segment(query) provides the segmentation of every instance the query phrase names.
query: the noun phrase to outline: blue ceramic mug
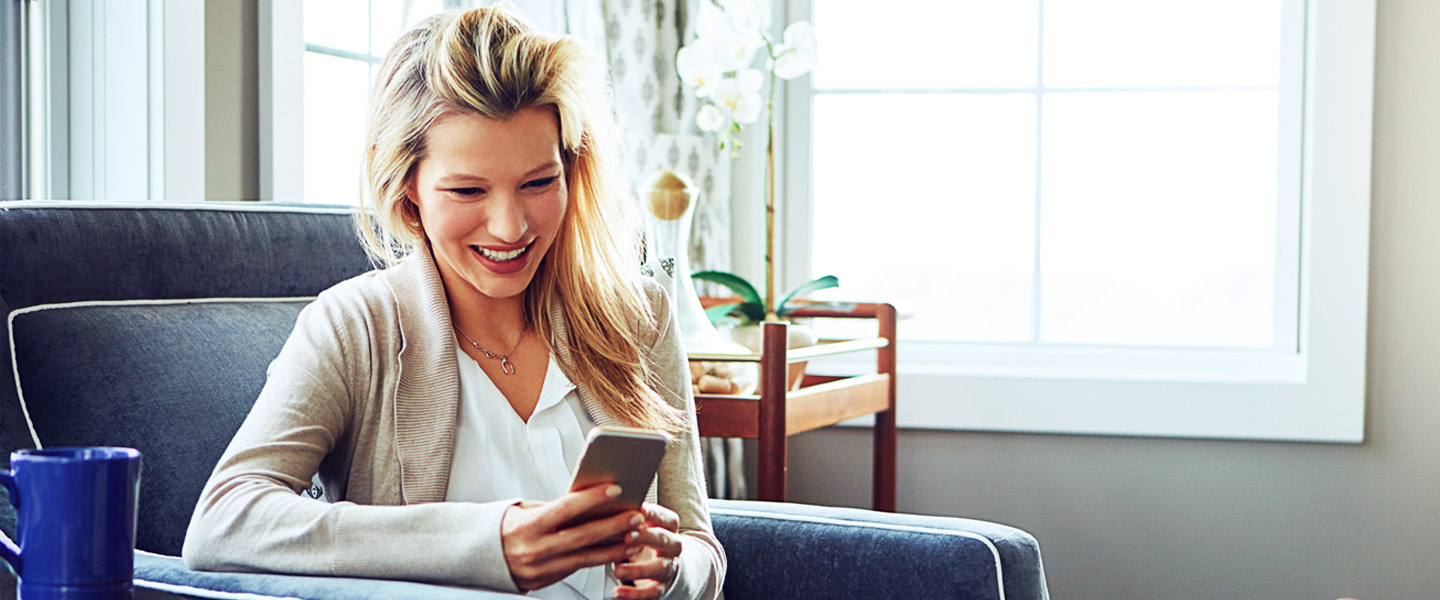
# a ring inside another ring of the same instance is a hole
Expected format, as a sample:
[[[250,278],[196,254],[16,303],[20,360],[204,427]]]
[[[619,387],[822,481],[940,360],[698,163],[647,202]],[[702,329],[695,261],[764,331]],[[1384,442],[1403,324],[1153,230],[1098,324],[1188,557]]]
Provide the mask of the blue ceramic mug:
[[[16,545],[0,538],[0,556],[10,563],[19,577],[20,600],[105,600],[130,598],[133,591],[133,567],[141,454],[132,448],[78,447],[21,450],[11,454],[11,471],[0,471],[0,485],[5,485],[18,512]]]

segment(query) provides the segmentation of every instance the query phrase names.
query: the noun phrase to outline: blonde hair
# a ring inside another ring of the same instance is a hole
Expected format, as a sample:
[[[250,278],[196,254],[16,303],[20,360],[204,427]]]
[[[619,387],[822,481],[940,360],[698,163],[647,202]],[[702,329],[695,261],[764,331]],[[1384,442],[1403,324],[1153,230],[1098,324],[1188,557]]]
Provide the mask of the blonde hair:
[[[372,95],[364,158],[367,210],[361,212],[356,228],[373,259],[389,266],[426,245],[418,210],[406,194],[418,162],[426,156],[426,132],[439,117],[450,112],[503,120],[531,107],[553,110],[558,117],[560,143],[569,200],[559,233],[524,295],[526,322],[537,331],[550,331],[550,302],[558,300],[564,312],[575,378],[588,387],[606,409],[630,425],[675,433],[686,428],[686,416],[655,392],[660,382],[643,361],[645,332],[654,330],[653,315],[639,279],[640,240],[634,199],[628,196],[619,168],[622,158],[603,67],[596,54],[571,37],[546,35],[534,30],[507,1],[494,6],[434,15],[404,34],[389,51],[381,67]]]

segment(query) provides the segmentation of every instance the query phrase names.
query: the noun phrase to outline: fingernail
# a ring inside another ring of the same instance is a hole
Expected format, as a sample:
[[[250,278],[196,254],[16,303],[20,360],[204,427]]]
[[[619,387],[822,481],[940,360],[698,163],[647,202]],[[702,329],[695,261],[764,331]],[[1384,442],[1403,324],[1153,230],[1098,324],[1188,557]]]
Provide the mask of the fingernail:
[[[637,546],[627,548],[626,553],[627,556],[633,556],[639,553],[642,548],[638,546]]]
[[[612,499],[619,497],[622,491],[619,485],[611,484],[613,485],[608,486],[605,492],[607,498]]]
[[[643,517],[639,515],[635,515],[630,521],[630,527],[634,528],[640,526],[643,522]]]
[[[633,542],[638,540],[639,534],[638,532],[633,532],[633,531],[626,535],[626,542]]]

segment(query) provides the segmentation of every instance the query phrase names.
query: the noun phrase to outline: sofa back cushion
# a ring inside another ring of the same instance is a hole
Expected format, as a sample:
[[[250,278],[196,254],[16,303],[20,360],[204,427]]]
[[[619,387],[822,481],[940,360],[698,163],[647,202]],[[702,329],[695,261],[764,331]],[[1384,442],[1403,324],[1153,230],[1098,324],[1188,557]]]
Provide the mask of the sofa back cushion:
[[[351,208],[283,205],[264,203],[218,203],[190,204],[155,202],[103,203],[48,201],[0,202],[0,296],[6,313],[33,305],[97,300],[290,297],[313,296],[331,286],[372,268],[355,234]]]
[[[0,201],[0,317],[33,305],[103,300],[298,297],[313,296],[332,285],[373,268],[354,232],[352,208],[246,202],[193,204],[153,202]],[[10,451],[31,446],[14,394],[8,348],[0,362],[0,467],[7,467]]]
[[[13,313],[11,320],[19,395],[27,426],[45,447],[98,445],[135,447],[143,453],[137,543],[140,549],[167,554],[179,554],[191,512],[210,473],[255,400],[265,380],[267,367],[278,353],[308,299],[283,300],[128,301],[36,306]]]
[[[75,302],[153,299],[312,297],[330,286],[373,268],[354,233],[352,208],[246,202],[189,204],[158,202],[0,201],[0,323],[8,324],[7,314],[38,305]],[[10,451],[36,445],[17,398],[10,347],[0,346],[0,468],[8,467]],[[47,435],[65,437],[70,427],[85,428],[91,415],[77,413],[60,429]],[[0,529],[13,534],[14,514],[8,502],[0,501]],[[280,337],[288,333],[293,320],[271,332]],[[35,365],[22,348],[16,359]],[[39,381],[31,380],[32,394],[42,394]],[[233,432],[224,433],[221,447]],[[278,345],[266,350],[273,357]]]

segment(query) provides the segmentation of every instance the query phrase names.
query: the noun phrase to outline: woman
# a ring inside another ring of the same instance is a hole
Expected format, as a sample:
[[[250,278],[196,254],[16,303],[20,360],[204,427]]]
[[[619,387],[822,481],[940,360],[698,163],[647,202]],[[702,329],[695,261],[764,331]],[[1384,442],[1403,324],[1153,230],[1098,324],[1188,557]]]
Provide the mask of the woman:
[[[373,216],[362,216],[360,230],[371,253],[391,267],[339,283],[303,310],[255,405],[211,476],[190,524],[183,555],[192,568],[397,578],[520,591],[547,598],[711,598],[719,595],[726,560],[708,521],[687,368],[667,299],[656,283],[638,276],[637,239],[616,175],[613,126],[603,76],[594,57],[570,38],[540,35],[506,5],[434,16],[400,38],[382,64],[371,103],[365,167]],[[625,425],[666,431],[672,438],[645,508],[564,528],[570,518],[618,493],[613,484],[570,493],[566,488],[587,432],[596,425]]]

